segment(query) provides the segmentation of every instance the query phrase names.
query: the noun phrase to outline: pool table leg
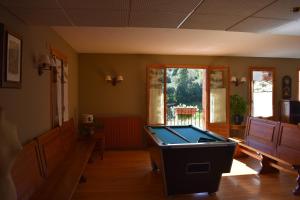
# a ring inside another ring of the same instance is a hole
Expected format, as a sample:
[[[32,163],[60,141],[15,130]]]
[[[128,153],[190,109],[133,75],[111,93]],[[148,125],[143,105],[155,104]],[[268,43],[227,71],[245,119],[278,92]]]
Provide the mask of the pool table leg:
[[[261,160],[260,162],[261,168],[259,172],[259,174],[277,173],[279,172],[279,170],[274,168],[271,166],[270,165],[271,162],[274,162],[272,163],[277,162],[269,158],[262,155],[261,156]]]
[[[153,172],[157,172],[158,171],[158,167],[155,162],[151,160],[151,164],[152,170]]]

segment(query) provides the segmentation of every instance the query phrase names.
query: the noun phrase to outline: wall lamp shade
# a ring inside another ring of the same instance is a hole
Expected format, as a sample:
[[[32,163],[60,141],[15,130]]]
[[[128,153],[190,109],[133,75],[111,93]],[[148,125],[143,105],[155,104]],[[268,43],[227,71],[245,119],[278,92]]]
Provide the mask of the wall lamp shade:
[[[235,86],[239,86],[241,84],[245,83],[247,81],[246,78],[246,77],[237,78],[236,76],[232,76],[230,80]]]
[[[45,54],[42,54],[39,59],[38,70],[38,74],[41,75],[42,75],[44,70],[51,70],[53,66],[54,68],[56,65],[56,64],[53,58]]]
[[[82,114],[81,117],[81,122],[85,124],[90,124],[94,122],[94,118],[93,114]]]
[[[122,82],[124,80],[123,76],[119,75],[115,77],[113,77],[110,75],[106,75],[105,77],[105,81],[108,83],[110,83],[114,86],[118,83]]]

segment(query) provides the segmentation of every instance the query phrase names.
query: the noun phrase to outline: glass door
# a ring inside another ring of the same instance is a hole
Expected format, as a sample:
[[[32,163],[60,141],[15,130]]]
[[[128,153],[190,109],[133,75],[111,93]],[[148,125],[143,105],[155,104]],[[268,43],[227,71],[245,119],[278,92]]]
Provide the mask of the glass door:
[[[147,106],[148,116],[147,120],[149,125],[192,125],[215,132],[224,136],[229,136],[229,72],[228,67],[199,67],[171,66],[162,65],[157,67],[147,67]]]
[[[167,101],[165,106],[166,108],[166,125],[193,125],[202,129],[204,126],[203,101],[203,83],[205,79],[205,69],[202,67],[171,66],[170,66],[169,65],[166,69],[167,74],[166,79],[166,93]]]
[[[147,70],[147,96],[148,104],[147,108],[148,118],[147,120],[149,125],[161,125],[166,124],[165,121],[165,100],[166,102],[165,95],[165,74],[166,69],[162,67],[148,67]]]
[[[227,137],[229,136],[229,80],[228,82],[229,72],[228,67],[210,67],[207,72],[206,81],[207,79],[206,92],[206,98],[208,103],[206,104],[207,108],[206,117],[206,128],[211,131]]]

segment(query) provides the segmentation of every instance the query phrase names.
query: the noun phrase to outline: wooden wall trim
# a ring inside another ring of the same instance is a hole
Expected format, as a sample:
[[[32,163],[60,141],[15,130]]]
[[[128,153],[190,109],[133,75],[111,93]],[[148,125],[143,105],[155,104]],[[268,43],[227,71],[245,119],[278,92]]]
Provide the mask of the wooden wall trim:
[[[59,59],[64,61],[62,62],[67,62],[68,60],[67,56],[62,52],[58,49],[50,46],[50,50],[51,54],[58,58]]]

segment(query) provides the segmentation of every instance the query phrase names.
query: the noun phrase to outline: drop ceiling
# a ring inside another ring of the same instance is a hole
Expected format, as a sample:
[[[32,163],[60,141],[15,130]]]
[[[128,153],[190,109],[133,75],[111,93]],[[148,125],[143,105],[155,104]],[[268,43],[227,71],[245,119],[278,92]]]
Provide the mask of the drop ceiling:
[[[300,58],[298,51],[299,47],[295,44],[285,45],[283,41],[300,43],[300,13],[292,12],[293,7],[300,7],[300,0],[29,0],[25,1],[17,0],[0,0],[0,5],[29,25],[50,26],[70,44],[77,52],[100,53],[132,53],[185,54],[202,55],[204,48],[207,55],[213,55],[218,53],[241,56],[246,55],[249,47],[249,40],[260,48],[261,42],[265,41],[273,47],[274,55],[269,52],[262,54],[271,57],[292,57]],[[262,56],[261,52],[256,55],[248,54],[248,56]],[[150,48],[151,42],[159,46]],[[80,37],[84,42],[77,42]],[[239,49],[233,49],[239,44]],[[270,35],[272,39],[268,39],[267,35]],[[262,41],[261,37],[267,39]],[[218,37],[222,38],[221,42]]]

